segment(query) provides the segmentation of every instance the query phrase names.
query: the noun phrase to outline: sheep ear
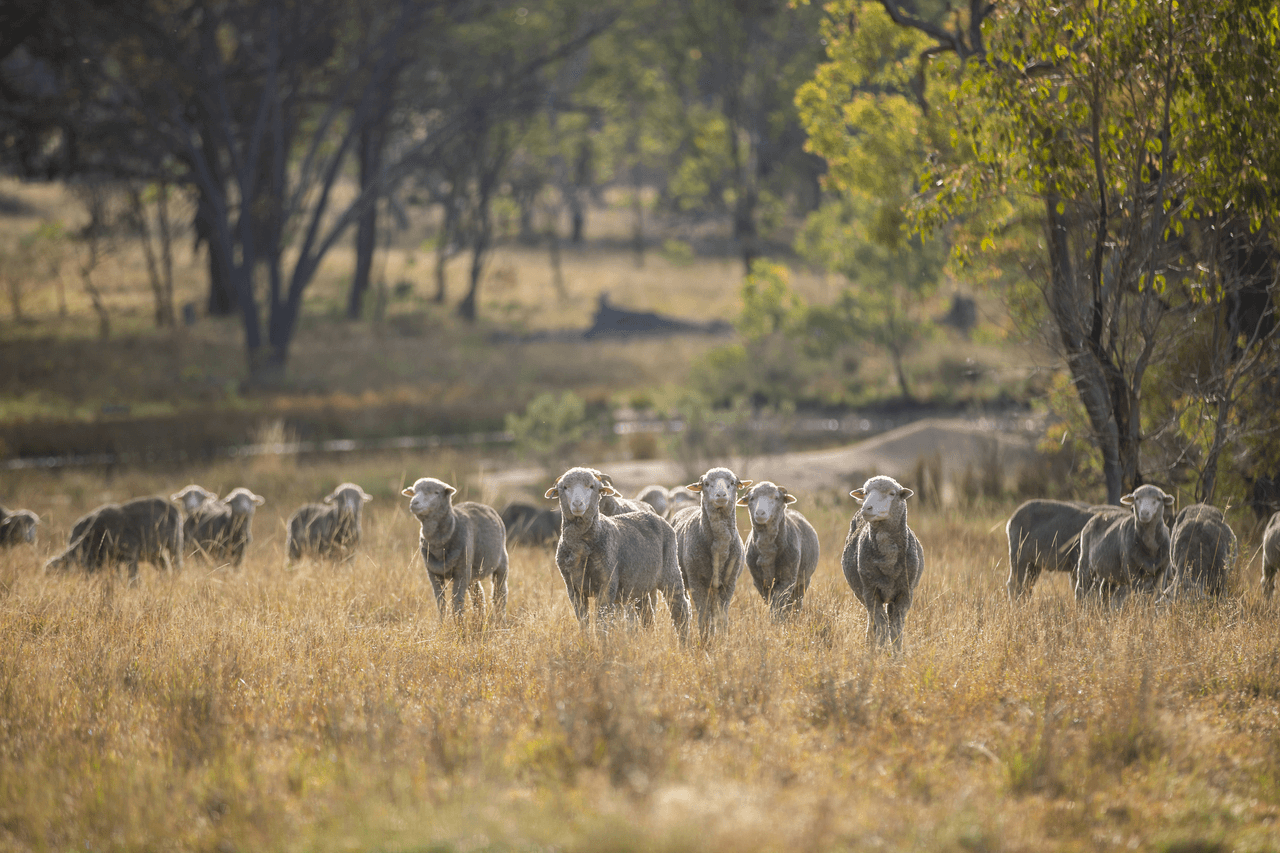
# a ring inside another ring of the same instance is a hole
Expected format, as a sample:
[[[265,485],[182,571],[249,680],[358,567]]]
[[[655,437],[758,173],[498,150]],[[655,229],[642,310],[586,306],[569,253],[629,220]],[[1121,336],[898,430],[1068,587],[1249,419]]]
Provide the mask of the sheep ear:
[[[558,499],[559,495],[558,486],[554,486],[545,491],[544,497],[548,499]]]
[[[1165,494],[1163,497],[1163,501],[1165,506],[1172,506],[1175,500],[1172,495]]]
[[[689,485],[685,487],[694,492],[701,492],[702,488],[701,481]]]
[[[783,490],[783,494],[785,499],[785,503],[789,505],[797,502],[797,498],[793,494],[788,493]]]
[[[260,506],[264,505],[266,501],[264,497],[251,493],[251,499],[255,505]]]
[[[620,496],[620,493],[610,485],[606,483],[602,489],[601,492],[602,495],[611,496]]]
[[[744,507],[748,507],[749,505],[747,497],[743,496],[738,499],[735,506]]]
[[[451,497],[456,494],[457,489],[451,486],[446,486],[445,489],[446,495]]]
[[[902,499],[908,499],[914,495],[914,491],[908,488],[904,487],[900,490],[899,494]]]
[[[1134,497],[1133,493],[1122,496],[1120,499],[1120,503],[1125,506],[1131,506],[1134,502]]]
[[[750,488],[753,484],[754,481],[750,480],[740,481],[738,488],[741,489]]]
[[[851,491],[848,495],[862,502],[865,498],[865,489],[859,488]]]
[[[415,490],[412,488],[406,488],[402,490],[402,495],[411,497],[415,494]]]
[[[331,494],[323,498],[323,503],[328,504],[333,504],[335,501],[335,497]]]
[[[365,502],[373,501],[373,496],[366,493],[362,490],[361,493],[362,500]]]

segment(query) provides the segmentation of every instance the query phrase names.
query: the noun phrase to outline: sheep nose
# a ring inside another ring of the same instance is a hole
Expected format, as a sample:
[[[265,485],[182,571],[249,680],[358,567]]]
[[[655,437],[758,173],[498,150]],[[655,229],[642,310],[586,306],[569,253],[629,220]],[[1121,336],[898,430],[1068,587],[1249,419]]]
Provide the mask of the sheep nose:
[[[586,503],[575,501],[570,504],[570,513],[577,517],[581,517],[586,511]]]

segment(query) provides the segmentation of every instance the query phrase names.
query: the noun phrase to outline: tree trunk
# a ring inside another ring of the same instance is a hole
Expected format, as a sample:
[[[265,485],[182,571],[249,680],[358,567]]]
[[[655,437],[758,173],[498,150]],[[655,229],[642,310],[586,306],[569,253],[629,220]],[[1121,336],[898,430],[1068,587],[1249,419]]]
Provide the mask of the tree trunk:
[[[198,202],[194,226],[196,235],[197,244],[202,243],[206,246],[209,281],[209,291],[206,307],[208,315],[216,317],[225,317],[236,313],[238,302],[230,270],[225,260],[224,254],[215,247],[214,227],[212,221],[214,214],[211,206],[202,192]]]
[[[356,260],[347,308],[347,317],[351,320],[358,320],[362,312],[364,296],[368,289],[373,259],[376,248],[378,211],[377,200],[367,204],[358,217],[356,233]],[[360,135],[358,144],[359,178],[360,186],[365,189],[375,178],[381,165],[381,129],[376,125],[365,129]]]

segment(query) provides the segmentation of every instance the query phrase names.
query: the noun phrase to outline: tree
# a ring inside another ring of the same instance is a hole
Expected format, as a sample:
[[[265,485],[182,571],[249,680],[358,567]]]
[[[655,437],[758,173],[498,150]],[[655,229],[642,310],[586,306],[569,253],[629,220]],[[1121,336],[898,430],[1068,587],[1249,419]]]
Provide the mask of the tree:
[[[1206,38],[1235,26],[1221,23],[1206,1],[1181,4],[1034,3],[1000,7],[975,0],[952,16],[930,17],[897,0],[868,3],[842,1],[826,5],[832,61],[806,90],[811,105],[812,144],[832,162],[832,183],[847,188],[850,174],[883,171],[893,160],[880,154],[900,128],[851,126],[850,118],[887,101],[887,91],[906,104],[906,70],[912,68],[913,117],[919,140],[913,172],[919,192],[908,205],[916,228],[947,228],[961,258],[1011,242],[1022,269],[1041,287],[1040,314],[1051,328],[1100,448],[1108,501],[1142,483],[1143,401],[1151,366],[1171,357],[1170,323],[1200,278],[1196,248],[1183,237],[1188,222],[1219,209],[1190,153],[1203,148],[1205,134],[1193,106],[1207,79],[1230,85],[1204,62]],[[902,30],[904,37],[872,44],[861,30],[883,30],[885,20]],[[1273,58],[1252,64],[1253,79],[1274,81]],[[1041,233],[1039,244],[1024,237]]]

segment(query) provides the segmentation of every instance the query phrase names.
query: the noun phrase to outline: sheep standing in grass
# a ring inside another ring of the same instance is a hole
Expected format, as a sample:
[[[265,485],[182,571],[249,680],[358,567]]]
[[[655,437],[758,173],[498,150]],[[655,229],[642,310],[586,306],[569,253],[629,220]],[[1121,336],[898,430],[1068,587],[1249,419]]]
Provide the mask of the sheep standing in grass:
[[[1263,557],[1262,589],[1265,596],[1270,598],[1274,590],[1276,573],[1280,568],[1280,511],[1272,515],[1264,532],[1262,549]]]
[[[188,553],[201,554],[214,561],[227,561],[238,567],[252,538],[251,527],[256,508],[264,504],[266,500],[246,488],[240,487],[233,490],[220,500],[207,500],[194,508],[187,516],[183,525],[184,539]]]
[[[10,510],[0,505],[0,548],[13,546],[24,543],[35,543],[36,535],[39,518],[35,513],[29,510]]]
[[[1071,585],[1074,590],[1079,561],[1079,539],[1081,530],[1095,513],[1089,504],[1034,498],[1023,503],[1013,513],[1006,524],[1010,571],[1006,586],[1010,597],[1016,599],[1029,597],[1041,571],[1071,572]]]
[[[645,487],[637,493],[635,500],[650,504],[658,515],[668,518],[669,503],[668,492],[666,488],[660,485],[653,484]]]
[[[736,525],[736,508],[739,490],[752,486],[751,481],[741,481],[729,468],[717,467],[709,470],[696,482],[686,487],[700,495],[700,506],[683,508],[670,522],[677,536],[679,564],[685,587],[698,613],[699,632],[704,639],[717,630],[724,621],[740,574],[745,564],[745,549]]]
[[[477,613],[483,616],[485,595],[481,581],[492,576],[493,608],[499,618],[505,614],[507,599],[508,554],[506,550],[506,530],[500,515],[490,506],[474,502],[451,503],[456,490],[448,484],[434,478],[421,478],[401,493],[410,498],[410,510],[420,523],[420,550],[435,596],[441,618],[445,616],[446,601],[444,587],[446,581],[452,582],[452,612],[455,617],[461,615],[469,590]]]
[[[521,502],[509,502],[499,514],[505,527],[508,544],[516,544],[541,545],[545,543],[555,541],[559,535],[561,520],[559,510],[546,509]]]
[[[1120,498],[1121,504],[1131,510],[1114,509],[1098,511],[1085,525],[1080,534],[1080,551],[1075,591],[1077,600],[1082,602],[1090,595],[1100,595],[1118,607],[1132,590],[1151,592],[1163,588],[1171,567],[1171,547],[1170,532],[1164,520],[1165,509],[1173,504],[1174,498],[1156,486],[1147,484]]]
[[[915,493],[890,477],[881,475],[868,479],[862,487],[849,493],[863,505],[851,522],[841,559],[844,576],[854,594],[868,611],[867,639],[877,649],[889,641],[896,651],[901,649],[904,622],[924,566],[923,550],[920,543],[908,525],[906,501]]]
[[[819,541],[816,531],[803,515],[789,508],[797,499],[784,488],[767,480],[754,485],[738,502],[738,506],[747,507],[751,530],[745,544],[745,561],[756,588],[768,604],[775,619],[800,609],[819,558]]]
[[[81,517],[73,527],[67,549],[46,563],[46,570],[66,568],[76,564],[91,572],[109,565],[127,564],[130,578],[136,578],[139,563],[145,561],[157,566],[163,565],[171,572],[182,567],[183,527],[181,515],[176,506],[160,496],[132,499],[122,504],[106,504]]]
[[[577,467],[567,470],[546,493],[546,498],[560,501],[562,526],[555,559],[580,625],[585,629],[589,622],[589,598],[596,598],[598,630],[619,606],[631,610],[638,607],[644,624],[651,624],[658,592],[666,597],[675,628],[682,641],[687,641],[691,610],[680,573],[675,532],[666,520],[651,512],[631,512],[608,517],[601,510],[602,498],[617,494],[593,469]]]
[[[320,503],[305,504],[292,514],[287,523],[288,533],[287,550],[289,560],[296,560],[305,554],[323,557],[348,557],[353,553],[361,537],[361,512],[363,504],[373,499],[358,485],[348,482],[340,485]]]
[[[1171,557],[1172,571],[1162,594],[1162,599],[1169,599],[1185,593],[1218,596],[1225,592],[1229,574],[1237,555],[1237,538],[1219,508],[1198,502],[1183,508],[1176,516],[1171,535]]]

